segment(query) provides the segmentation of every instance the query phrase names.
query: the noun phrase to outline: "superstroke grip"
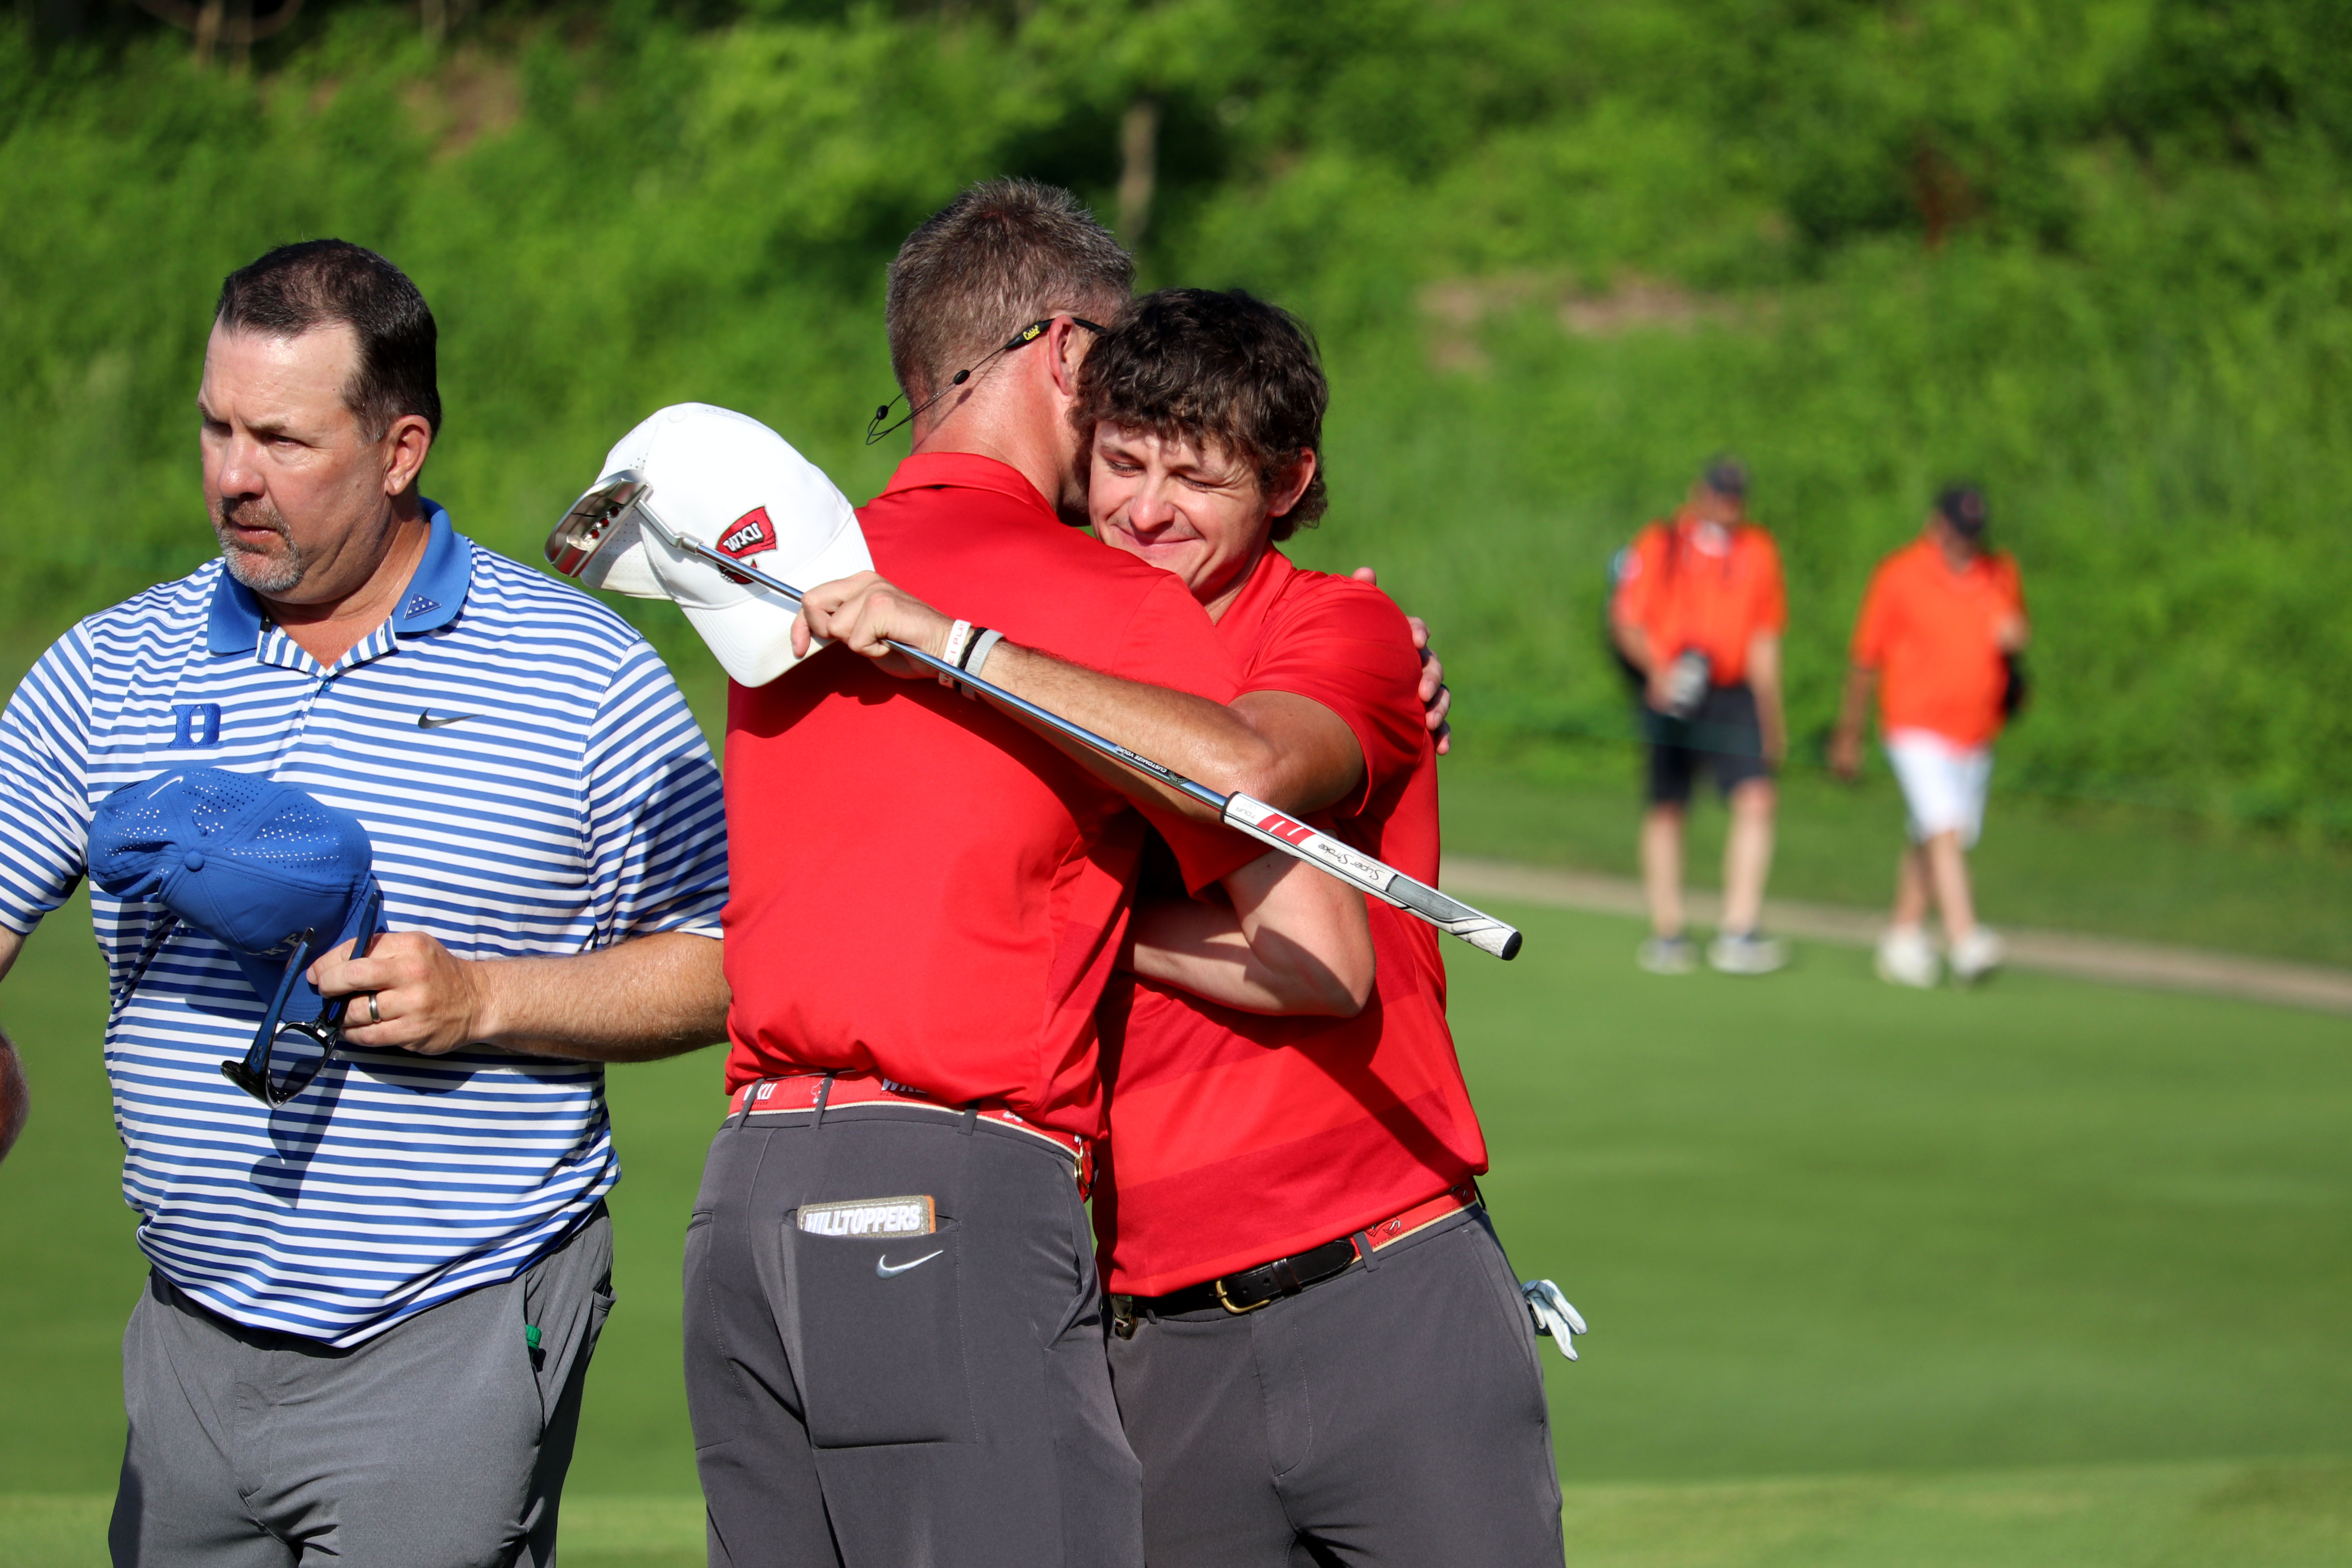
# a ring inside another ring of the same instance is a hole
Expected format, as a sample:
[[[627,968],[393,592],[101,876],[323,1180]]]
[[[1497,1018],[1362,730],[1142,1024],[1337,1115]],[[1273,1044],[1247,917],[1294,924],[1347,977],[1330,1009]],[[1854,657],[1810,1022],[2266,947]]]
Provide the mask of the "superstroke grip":
[[[1222,817],[1228,826],[1306,860],[1369,894],[1404,910],[1507,962],[1516,956],[1523,941],[1520,931],[1381,862],[1251,796],[1236,793],[1225,798]]]

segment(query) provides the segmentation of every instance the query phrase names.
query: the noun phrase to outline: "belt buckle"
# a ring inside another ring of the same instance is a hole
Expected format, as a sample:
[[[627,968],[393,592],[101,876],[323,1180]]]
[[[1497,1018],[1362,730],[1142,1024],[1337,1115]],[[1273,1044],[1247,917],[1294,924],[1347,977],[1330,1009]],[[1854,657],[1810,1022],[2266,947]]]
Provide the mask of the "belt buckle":
[[[1248,1305],[1235,1305],[1227,1294],[1224,1277],[1221,1277],[1213,1282],[1213,1290],[1221,1307],[1231,1315],[1244,1315],[1270,1305],[1278,1297],[1270,1297]]]

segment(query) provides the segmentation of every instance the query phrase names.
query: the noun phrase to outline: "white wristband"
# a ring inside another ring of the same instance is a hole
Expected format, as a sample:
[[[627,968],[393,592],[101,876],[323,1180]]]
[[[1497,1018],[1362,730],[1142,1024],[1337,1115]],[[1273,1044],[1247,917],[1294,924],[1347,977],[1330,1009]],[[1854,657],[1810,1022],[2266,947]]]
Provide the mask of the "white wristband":
[[[960,618],[953,621],[948,632],[940,657],[947,664],[955,665],[959,663],[974,628],[970,622]],[[956,683],[949,674],[941,673],[937,678],[941,686],[952,688]]]
[[[993,629],[988,629],[982,632],[963,663],[966,675],[979,678],[983,667],[995,646],[1003,639],[1003,633]],[[968,686],[961,689],[968,698],[976,698],[978,694]]]

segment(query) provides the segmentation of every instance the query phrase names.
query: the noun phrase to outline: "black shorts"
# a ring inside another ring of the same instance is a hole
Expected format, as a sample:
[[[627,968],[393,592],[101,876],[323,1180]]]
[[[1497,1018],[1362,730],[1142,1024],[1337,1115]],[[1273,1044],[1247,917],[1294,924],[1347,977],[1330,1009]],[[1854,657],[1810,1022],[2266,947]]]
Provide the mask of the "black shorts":
[[[1691,798],[1696,774],[1702,763],[1712,769],[1718,788],[1727,798],[1741,783],[1773,777],[1772,766],[1765,760],[1759,707],[1751,688],[1742,685],[1711,688],[1698,712],[1687,720],[1674,719],[1643,706],[1638,710],[1643,734],[1650,743],[1646,796],[1651,805],[1685,805]]]

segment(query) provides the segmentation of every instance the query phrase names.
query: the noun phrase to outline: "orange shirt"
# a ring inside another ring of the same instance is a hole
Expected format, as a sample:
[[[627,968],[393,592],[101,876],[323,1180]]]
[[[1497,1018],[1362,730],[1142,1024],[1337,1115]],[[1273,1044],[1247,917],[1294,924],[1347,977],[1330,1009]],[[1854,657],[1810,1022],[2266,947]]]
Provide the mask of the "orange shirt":
[[[1728,530],[1699,520],[1686,510],[1670,522],[1652,522],[1637,536],[1622,566],[1615,592],[1615,616],[1641,627],[1649,638],[1654,658],[1663,664],[1693,648],[1708,656],[1714,685],[1730,687],[1745,680],[1749,641],[1759,632],[1780,633],[1787,624],[1785,590],[1778,550],[1769,531],[1747,521]]]
[[[1851,654],[1855,665],[1879,670],[1882,730],[1927,730],[1965,747],[1989,743],[2002,728],[2006,673],[1997,636],[2004,620],[2025,610],[2016,563],[2005,553],[1983,552],[1956,573],[1933,540],[1923,538],[1885,558],[1873,576],[1862,607]]]

